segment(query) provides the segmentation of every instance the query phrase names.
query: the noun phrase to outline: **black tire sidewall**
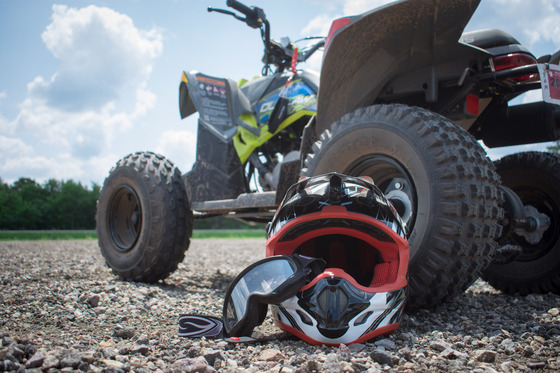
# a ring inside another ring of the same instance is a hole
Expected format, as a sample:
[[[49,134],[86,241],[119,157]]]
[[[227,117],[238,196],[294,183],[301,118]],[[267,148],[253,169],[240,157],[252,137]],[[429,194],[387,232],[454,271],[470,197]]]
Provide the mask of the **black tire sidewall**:
[[[545,254],[532,260],[517,260],[504,264],[491,264],[485,272],[483,278],[499,289],[511,293],[520,292],[524,294],[531,292],[544,293],[550,291],[558,293],[560,289],[560,240],[557,239]],[[533,194],[539,194],[547,197],[549,202],[555,205],[550,207],[560,210],[560,156],[551,154],[539,152],[523,152],[509,155],[495,162],[497,170],[501,177],[504,185],[510,188],[515,192],[521,189],[531,189]],[[551,217],[551,225],[559,225],[558,218]],[[522,193],[521,197],[523,204],[527,203]]]
[[[432,216],[433,212],[432,199],[432,192],[429,181],[434,179],[433,171],[429,167],[429,161],[424,158],[426,154],[419,149],[409,134],[387,123],[379,121],[365,121],[354,126],[346,132],[339,133],[338,140],[321,149],[321,161],[312,168],[308,168],[309,175],[316,175],[336,170],[342,172],[351,169],[355,160],[371,154],[383,154],[395,159],[409,172],[410,176],[414,182],[417,196],[417,216]],[[416,218],[414,229],[408,239],[410,247],[410,264],[413,265],[415,261],[422,257],[422,249],[421,244],[425,238],[426,232],[430,231],[430,225],[433,219],[422,219]]]
[[[103,231],[98,232],[98,236],[102,241],[100,245],[102,253],[113,269],[117,271],[128,271],[137,266],[140,261],[144,259],[147,244],[150,239],[150,230],[149,228],[152,224],[152,217],[156,215],[161,216],[161,211],[153,211],[159,206],[151,204],[148,198],[149,194],[148,188],[141,175],[138,171],[131,167],[116,168],[106,180],[99,198],[98,213],[98,229]],[[114,195],[124,186],[128,186],[136,192],[141,206],[142,216],[142,227],[138,239],[132,248],[127,251],[120,251],[111,238],[111,234],[109,220],[109,205]]]
[[[100,249],[109,266],[121,279],[153,283],[165,278],[177,268],[184,258],[185,252],[188,248],[192,231],[193,218],[181,173],[177,167],[163,156],[150,152],[138,152],[121,159],[110,173],[103,186],[98,203],[97,226]],[[124,185],[135,192],[141,208],[142,225],[133,246],[126,250],[119,250],[112,237],[109,224],[112,198]]]

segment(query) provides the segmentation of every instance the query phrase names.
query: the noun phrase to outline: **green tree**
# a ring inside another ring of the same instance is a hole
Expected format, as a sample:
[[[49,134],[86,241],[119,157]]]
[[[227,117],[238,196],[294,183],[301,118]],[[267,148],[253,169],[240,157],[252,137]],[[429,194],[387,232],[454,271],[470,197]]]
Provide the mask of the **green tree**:
[[[51,178],[41,186],[31,178],[20,178],[10,186],[0,181],[0,229],[95,229],[96,204],[100,190],[100,185],[93,184],[91,190],[78,183],[72,181],[60,182]]]
[[[40,185],[30,178],[20,178],[13,184],[13,189],[18,192],[22,202],[22,208],[17,211],[17,217],[20,226],[25,227],[24,229],[33,229],[35,230],[47,228],[45,219],[49,208],[47,199],[43,189]]]
[[[19,193],[6,184],[1,182],[0,187],[0,229],[24,229],[20,224],[20,218],[23,207],[23,202]]]

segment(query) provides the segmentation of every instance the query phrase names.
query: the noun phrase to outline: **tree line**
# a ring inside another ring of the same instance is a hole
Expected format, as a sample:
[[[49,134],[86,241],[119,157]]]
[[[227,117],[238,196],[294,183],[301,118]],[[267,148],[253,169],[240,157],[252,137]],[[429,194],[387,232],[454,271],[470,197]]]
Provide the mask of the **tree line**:
[[[58,230],[95,229],[96,202],[99,196],[100,186],[95,184],[88,188],[71,180],[67,181],[59,181],[51,179],[41,185],[32,179],[23,177],[9,185],[0,180],[0,230]]]

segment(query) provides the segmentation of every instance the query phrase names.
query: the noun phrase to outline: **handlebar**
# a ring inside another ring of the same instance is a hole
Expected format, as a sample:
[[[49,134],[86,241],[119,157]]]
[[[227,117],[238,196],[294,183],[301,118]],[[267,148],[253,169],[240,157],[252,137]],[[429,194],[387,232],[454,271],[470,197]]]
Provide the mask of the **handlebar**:
[[[249,7],[235,0],[227,0],[226,5],[240,12],[248,17],[248,18],[252,18],[257,16],[256,10]]]
[[[236,0],[227,0],[225,5],[245,15],[245,18],[234,12],[227,10],[208,7],[208,12],[218,12],[223,14],[230,15],[251,27],[260,29],[265,50],[263,75],[267,75],[270,71],[270,64],[274,64],[278,66],[281,71],[289,65],[291,53],[291,46],[289,50],[284,47],[280,47],[271,41],[270,36],[270,26],[263,9],[253,6],[249,7]],[[308,49],[303,51],[298,57],[298,62],[303,62],[318,49],[323,46],[324,41],[320,41]]]
[[[323,37],[317,37],[317,39],[321,39],[316,43],[312,45],[309,49],[302,51],[303,53],[299,56],[298,57],[298,62],[304,62],[320,48],[324,46],[325,42],[325,38]]]

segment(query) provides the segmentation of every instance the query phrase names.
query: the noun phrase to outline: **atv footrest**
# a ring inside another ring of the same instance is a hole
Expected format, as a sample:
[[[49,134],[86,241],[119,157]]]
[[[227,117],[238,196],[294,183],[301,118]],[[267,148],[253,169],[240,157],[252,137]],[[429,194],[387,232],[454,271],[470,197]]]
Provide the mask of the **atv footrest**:
[[[270,192],[254,193],[249,193],[241,194],[238,198],[234,199],[219,200],[198,202],[195,201],[191,203],[192,210],[199,212],[217,214],[225,214],[229,212],[236,212],[245,211],[249,212],[253,211],[274,210],[277,206],[275,202],[277,192],[271,191]]]

